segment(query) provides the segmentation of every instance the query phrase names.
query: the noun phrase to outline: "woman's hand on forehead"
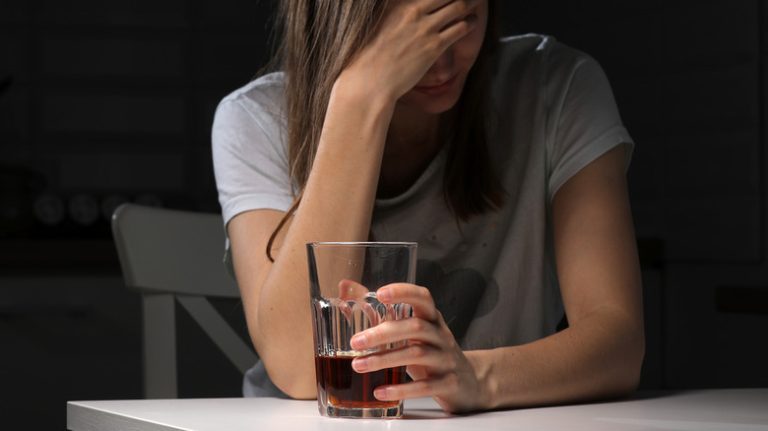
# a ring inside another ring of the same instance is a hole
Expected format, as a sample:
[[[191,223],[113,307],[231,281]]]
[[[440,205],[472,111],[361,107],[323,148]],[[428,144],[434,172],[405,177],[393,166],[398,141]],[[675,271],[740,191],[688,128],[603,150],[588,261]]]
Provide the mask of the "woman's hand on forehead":
[[[351,85],[359,91],[372,91],[381,92],[394,101],[416,86],[429,69],[447,49],[474,29],[476,25],[472,12],[483,0],[398,0],[390,3],[376,32],[367,45],[363,46],[339,76],[340,81]]]
[[[480,3],[480,0],[426,0],[425,10],[427,14],[431,14],[444,7],[452,3],[463,4],[469,10],[476,6]],[[409,0],[404,0],[407,2]]]

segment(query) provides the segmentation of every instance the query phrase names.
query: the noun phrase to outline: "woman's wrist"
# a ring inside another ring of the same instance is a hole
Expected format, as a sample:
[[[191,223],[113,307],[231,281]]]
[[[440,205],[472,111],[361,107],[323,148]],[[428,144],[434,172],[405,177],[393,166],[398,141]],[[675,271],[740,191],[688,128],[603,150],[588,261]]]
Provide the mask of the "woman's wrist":
[[[345,158],[349,157],[349,151],[355,148],[375,157],[376,163],[380,163],[387,134],[395,108],[395,102],[385,94],[374,91],[369,91],[357,82],[345,78],[337,80],[332,89],[327,107],[323,136],[328,132],[325,127],[329,125],[329,121],[334,125],[329,129],[332,134],[344,129],[349,130],[352,134],[347,134],[345,139],[339,139],[339,135],[329,140],[321,138],[321,148],[324,142],[331,142],[331,148],[341,149],[345,154]],[[344,141],[354,146],[350,148],[343,144]],[[376,170],[378,176],[378,164]]]
[[[476,410],[489,410],[497,408],[498,404],[494,402],[497,398],[498,388],[498,380],[492,371],[493,365],[492,355],[494,350],[475,350],[463,352],[471,365],[474,372],[478,387],[477,400],[478,404]]]
[[[331,94],[331,100],[340,98],[351,103],[361,103],[365,106],[386,112],[393,111],[398,98],[388,89],[372,85],[371,80],[354,73],[348,70],[344,70],[339,76],[334,83]]]

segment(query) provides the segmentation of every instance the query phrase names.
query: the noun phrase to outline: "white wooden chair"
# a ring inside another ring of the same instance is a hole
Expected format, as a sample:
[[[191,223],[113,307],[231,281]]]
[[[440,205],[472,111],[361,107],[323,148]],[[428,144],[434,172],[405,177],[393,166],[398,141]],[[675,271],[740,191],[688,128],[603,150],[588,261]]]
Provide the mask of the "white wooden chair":
[[[115,210],[112,220],[112,230],[126,286],[141,293],[143,308],[143,342],[144,394],[146,398],[174,398],[178,397],[177,386],[175,306],[176,301],[185,309],[242,374],[257,362],[257,357],[250,345],[245,343],[205,297],[238,298],[239,294],[235,281],[228,275],[222,260],[225,237],[221,216],[212,214],[163,209],[132,204],[123,204]]]

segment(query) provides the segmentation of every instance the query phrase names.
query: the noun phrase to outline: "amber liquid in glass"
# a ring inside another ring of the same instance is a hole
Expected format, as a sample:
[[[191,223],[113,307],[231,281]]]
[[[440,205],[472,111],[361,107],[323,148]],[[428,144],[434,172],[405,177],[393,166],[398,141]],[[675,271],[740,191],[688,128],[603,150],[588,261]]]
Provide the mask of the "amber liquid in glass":
[[[327,395],[328,402],[335,407],[356,408],[389,408],[398,406],[399,401],[379,401],[373,394],[374,389],[383,385],[401,384],[405,382],[405,367],[398,367],[366,373],[359,373],[353,370],[351,363],[356,356],[340,354],[336,356],[315,356],[316,376],[319,389],[324,391]]]

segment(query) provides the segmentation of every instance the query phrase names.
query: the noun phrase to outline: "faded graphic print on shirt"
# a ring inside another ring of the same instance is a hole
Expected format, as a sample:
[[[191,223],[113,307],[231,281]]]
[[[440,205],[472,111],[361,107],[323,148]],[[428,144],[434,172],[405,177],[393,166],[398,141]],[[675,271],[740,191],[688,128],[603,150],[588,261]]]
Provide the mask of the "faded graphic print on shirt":
[[[417,266],[417,284],[428,288],[438,308],[452,333],[461,346],[466,348],[464,338],[472,321],[491,312],[498,303],[499,293],[499,285],[493,280],[486,280],[480,272],[471,268],[463,268],[450,271],[446,273],[437,262],[421,259]]]

